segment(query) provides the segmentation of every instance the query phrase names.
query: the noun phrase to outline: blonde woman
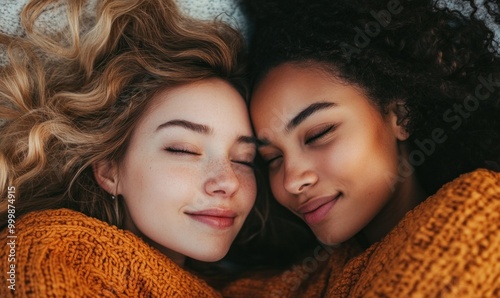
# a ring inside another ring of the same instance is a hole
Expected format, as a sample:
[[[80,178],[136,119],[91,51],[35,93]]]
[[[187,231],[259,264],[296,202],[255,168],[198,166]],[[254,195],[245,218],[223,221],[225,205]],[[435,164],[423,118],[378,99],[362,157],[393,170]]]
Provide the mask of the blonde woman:
[[[82,32],[80,16],[84,2],[68,2],[69,29],[62,35],[49,35],[32,28],[33,21],[50,1],[31,2],[22,13],[27,34],[25,38],[0,37],[9,54],[9,65],[3,69],[0,81],[0,117],[6,121],[0,129],[1,238],[10,242],[1,250],[2,270],[8,274],[7,284],[0,288],[1,296],[15,295],[41,297],[61,296],[68,297],[136,297],[149,296],[213,297],[219,294],[185,268],[187,259],[212,262],[222,258],[240,230],[256,199],[256,180],[252,164],[256,148],[245,105],[245,87],[241,59],[242,43],[239,34],[228,26],[216,22],[203,23],[184,18],[171,1],[138,0],[134,1],[105,1],[99,3],[95,25]]]

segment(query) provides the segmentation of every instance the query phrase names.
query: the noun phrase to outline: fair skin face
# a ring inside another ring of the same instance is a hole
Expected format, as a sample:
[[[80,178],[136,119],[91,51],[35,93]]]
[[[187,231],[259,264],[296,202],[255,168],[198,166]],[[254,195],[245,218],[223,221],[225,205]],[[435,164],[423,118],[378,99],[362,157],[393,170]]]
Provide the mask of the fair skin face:
[[[138,235],[179,264],[183,264],[186,256],[203,261],[215,261],[221,259],[227,252],[254,203],[256,195],[256,184],[252,164],[256,152],[256,148],[244,100],[234,88],[220,79],[210,79],[165,90],[154,96],[150,105],[134,128],[125,156],[119,164],[103,163],[96,167],[96,178],[106,191],[118,194],[123,198],[126,208],[125,228]]]
[[[346,241],[361,232],[367,241],[371,243],[378,240],[397,224],[407,211],[415,207],[423,196],[416,180],[413,176],[398,180],[399,160],[407,155],[404,143],[409,134],[398,123],[396,113],[391,111],[384,115],[367,97],[360,88],[341,82],[318,67],[293,64],[283,64],[271,70],[255,89],[250,108],[251,116],[258,138],[262,144],[258,151],[268,163],[272,192],[279,202],[306,222],[321,242],[332,245]]]

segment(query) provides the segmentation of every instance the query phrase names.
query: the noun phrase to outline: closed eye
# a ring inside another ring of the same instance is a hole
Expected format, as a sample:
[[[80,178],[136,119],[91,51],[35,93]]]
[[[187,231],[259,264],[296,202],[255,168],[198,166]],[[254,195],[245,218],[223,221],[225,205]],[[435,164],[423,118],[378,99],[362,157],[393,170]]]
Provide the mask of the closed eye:
[[[283,156],[279,155],[278,155],[276,156],[265,160],[266,165],[270,166],[276,161]]]
[[[335,129],[335,125],[331,125],[322,130],[318,133],[306,139],[305,144],[307,145],[313,143],[318,140],[325,136],[331,132]]]
[[[167,147],[165,150],[168,152],[175,154],[185,154],[196,155],[200,155],[200,154],[183,148]]]
[[[247,161],[233,160],[232,162],[243,165],[248,167],[253,168],[255,167],[255,165],[253,161]]]

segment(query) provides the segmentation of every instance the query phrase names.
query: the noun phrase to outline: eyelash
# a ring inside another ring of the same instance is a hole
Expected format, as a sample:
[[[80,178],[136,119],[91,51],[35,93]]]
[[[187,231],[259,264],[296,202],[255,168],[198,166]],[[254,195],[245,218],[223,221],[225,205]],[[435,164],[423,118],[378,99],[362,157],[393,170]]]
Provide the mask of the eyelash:
[[[179,148],[167,147],[165,150],[173,154],[185,154],[196,155],[200,155],[200,154],[184,149]],[[232,160],[232,162],[233,162],[247,166],[254,169],[255,165],[253,161],[249,162],[245,161]]]
[[[255,169],[255,165],[254,162],[238,161],[233,161],[233,162],[249,167],[253,169],[254,167]]]
[[[279,156],[277,156],[265,161],[266,165],[269,166],[270,166],[270,164],[281,157],[281,155]]]
[[[188,149],[179,148],[167,147],[165,150],[171,153],[176,154],[184,154],[197,155],[201,155],[192,151],[186,150]]]
[[[305,143],[306,145],[312,143],[317,140],[320,139],[332,131],[335,127],[335,125],[330,125],[332,126],[329,126],[325,129],[309,138],[305,141]]]
[[[325,129],[309,138],[305,141],[306,146],[307,145],[312,143],[315,141],[320,139],[326,135],[334,130],[336,126],[334,125],[330,125]],[[267,165],[268,166],[273,162],[278,159],[282,157],[281,156],[280,154],[279,156],[277,156],[265,161]]]

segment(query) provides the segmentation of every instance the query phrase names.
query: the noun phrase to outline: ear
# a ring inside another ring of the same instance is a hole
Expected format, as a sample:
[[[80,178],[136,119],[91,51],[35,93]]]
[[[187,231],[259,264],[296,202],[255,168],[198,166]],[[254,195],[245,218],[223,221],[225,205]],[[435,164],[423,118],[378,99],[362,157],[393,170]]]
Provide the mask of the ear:
[[[406,126],[409,120],[408,117],[409,111],[406,106],[404,102],[400,100],[394,102],[389,105],[389,116],[390,124],[392,128],[394,134],[398,140],[403,141],[409,138],[409,134],[407,130],[406,131]]]
[[[111,161],[100,161],[92,165],[93,169],[94,176],[97,182],[104,190],[110,194],[115,195],[117,194],[118,186],[118,168],[115,162]]]

